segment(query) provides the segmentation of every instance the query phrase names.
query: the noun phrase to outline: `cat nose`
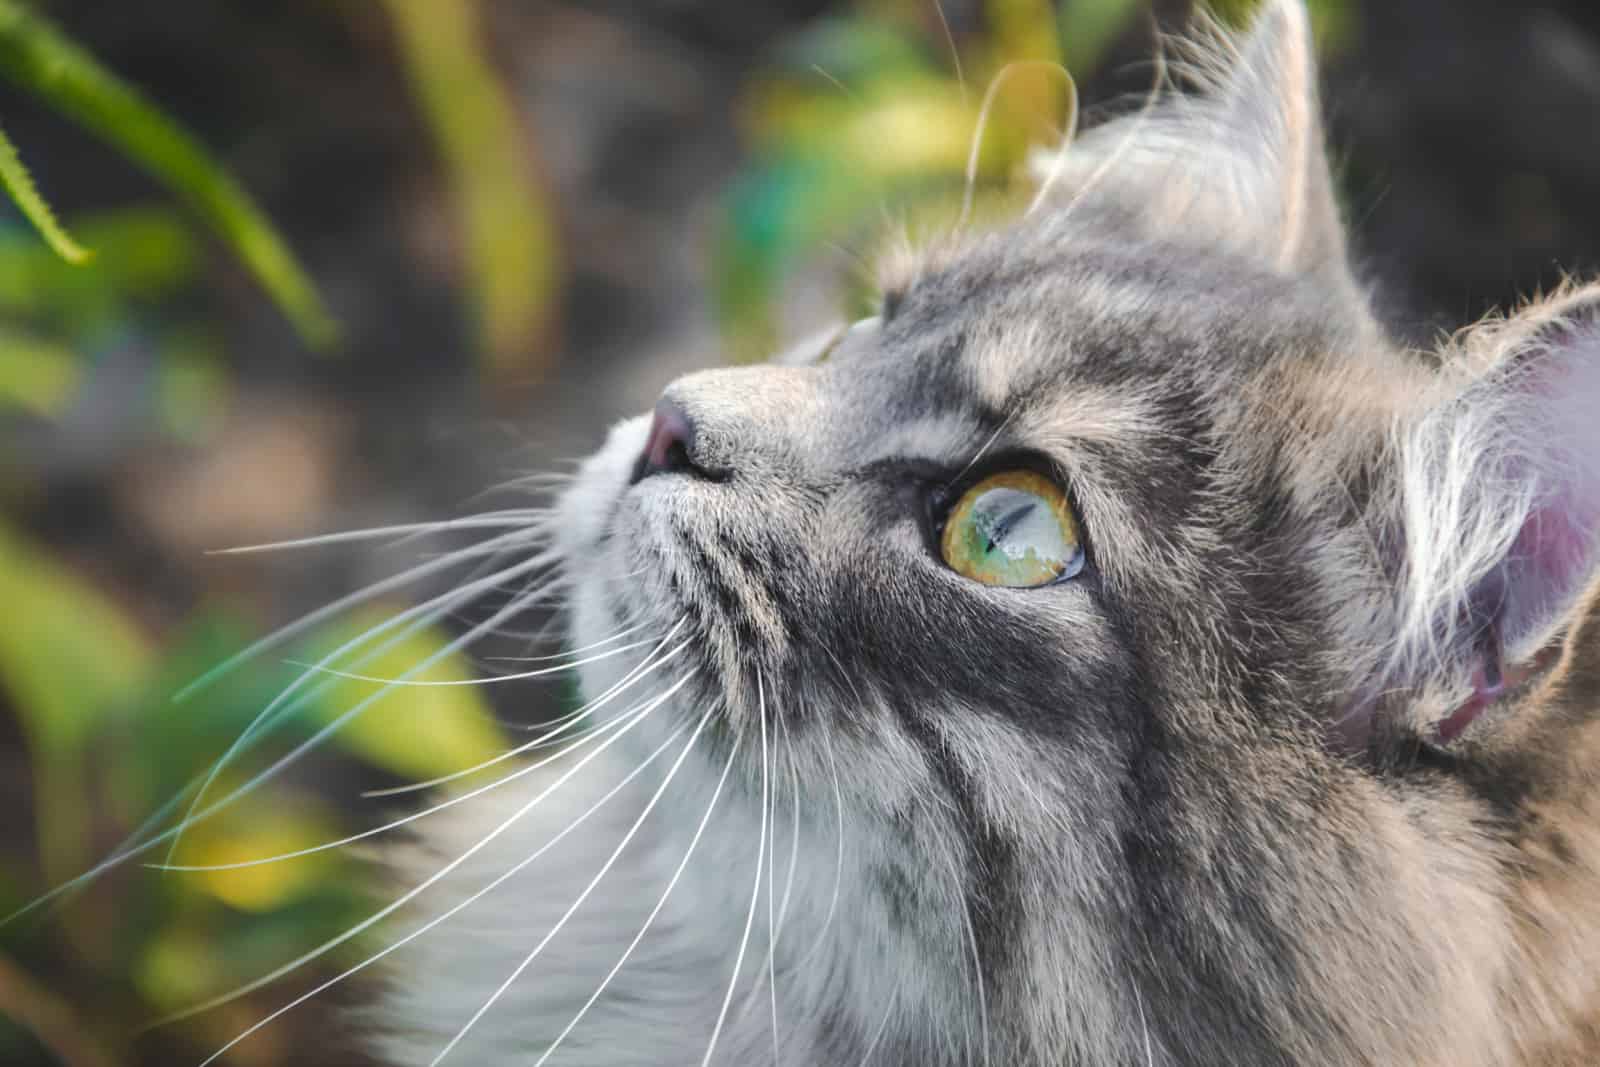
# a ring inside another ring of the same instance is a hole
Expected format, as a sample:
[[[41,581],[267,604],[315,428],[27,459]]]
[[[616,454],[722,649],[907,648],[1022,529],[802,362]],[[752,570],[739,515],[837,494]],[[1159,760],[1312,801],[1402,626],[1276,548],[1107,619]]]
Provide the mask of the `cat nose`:
[[[708,478],[715,477],[714,473],[699,466],[695,460],[696,426],[687,412],[674,400],[663,397],[656,406],[646,444],[635,465],[630,484],[634,484],[653,474],[682,473]]]

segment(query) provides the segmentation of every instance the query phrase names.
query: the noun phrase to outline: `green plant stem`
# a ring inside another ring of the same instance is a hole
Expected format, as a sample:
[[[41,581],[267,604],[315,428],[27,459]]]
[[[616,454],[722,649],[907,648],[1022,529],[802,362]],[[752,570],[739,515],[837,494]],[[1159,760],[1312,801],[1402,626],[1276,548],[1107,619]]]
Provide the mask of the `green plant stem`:
[[[80,265],[92,258],[92,252],[75,242],[57,220],[49,205],[38,191],[9,136],[0,128],[0,183],[25,216],[56,253],[69,263]]]
[[[248,267],[310,345],[321,348],[335,343],[338,329],[297,260],[248,195],[205,150],[199,141],[53,26],[14,0],[0,0],[0,73],[119,150],[170,189],[212,226]]]
[[[481,343],[494,371],[535,370],[558,279],[555,230],[528,161],[528,136],[479,42],[480,27],[475,0],[386,0],[407,74],[445,162],[464,233],[467,264],[474,291]]]

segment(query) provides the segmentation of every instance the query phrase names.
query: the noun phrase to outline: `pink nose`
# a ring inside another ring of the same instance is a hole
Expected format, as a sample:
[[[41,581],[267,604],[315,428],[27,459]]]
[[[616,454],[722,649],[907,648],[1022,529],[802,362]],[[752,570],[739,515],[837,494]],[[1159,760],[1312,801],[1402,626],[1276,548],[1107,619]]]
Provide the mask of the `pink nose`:
[[[655,474],[694,471],[693,449],[695,436],[694,425],[682,409],[670,399],[663,398],[656,407],[645,447],[635,466],[632,481],[636,482]]]

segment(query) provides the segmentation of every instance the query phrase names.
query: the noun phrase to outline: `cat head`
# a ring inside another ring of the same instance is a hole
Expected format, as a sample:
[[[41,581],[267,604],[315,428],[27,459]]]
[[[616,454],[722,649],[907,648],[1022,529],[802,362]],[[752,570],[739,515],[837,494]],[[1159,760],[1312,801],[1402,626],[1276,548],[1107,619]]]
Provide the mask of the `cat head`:
[[[713,708],[710,764],[731,753],[741,804],[759,804],[765,736],[821,799],[805,816],[804,862],[828,865],[839,836],[847,907],[825,933],[838,983],[871,969],[909,994],[889,1030],[930,1062],[984,1024],[997,1062],[1500,1062],[1549,1038],[1600,986],[1595,839],[1580,792],[1598,661],[1584,638],[1600,525],[1600,287],[1572,287],[1421,353],[1396,347],[1375,322],[1348,259],[1322,142],[1310,33],[1299,0],[1269,0],[1247,35],[1212,34],[1187,67],[1203,84],[1091,131],[1042,164],[1040,203],[1008,228],[945,240],[887,279],[881,313],[767,366],[703,371],[670,384],[654,414],[620,424],[562,502],[561,551],[577,578],[573,638],[583,647],[636,624],[669,636],[678,719]],[[837,1025],[842,1058],[885,1010],[881,989],[860,991],[862,1019]],[[624,675],[614,659],[590,667],[585,686],[598,693]]]

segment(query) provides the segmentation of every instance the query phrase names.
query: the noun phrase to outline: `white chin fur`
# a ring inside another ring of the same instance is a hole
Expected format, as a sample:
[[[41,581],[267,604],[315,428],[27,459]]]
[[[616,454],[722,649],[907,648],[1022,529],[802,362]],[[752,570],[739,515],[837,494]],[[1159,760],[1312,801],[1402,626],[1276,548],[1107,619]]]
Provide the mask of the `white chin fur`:
[[[625,952],[682,860],[694,828],[706,811],[722,766],[702,746],[692,750],[657,806],[563,929],[503,991],[496,992],[557,924],[622,842],[681,750],[686,730],[645,771],[602,807],[594,806],[697,710],[673,701],[593,760],[531,810],[524,807],[598,746],[589,745],[509,785],[418,823],[418,840],[388,856],[403,888],[418,884],[489,837],[493,840],[418,900],[392,929],[395,937],[463,902],[582,819],[582,823],[520,872],[393,956],[385,987],[370,1017],[376,1055],[396,1067],[431,1063],[490,998],[495,1002],[450,1053],[449,1063],[537,1063]],[[729,785],[665,907],[606,990],[548,1061],[553,1066],[700,1063],[721,1007],[749,909],[760,834],[759,809]],[[560,501],[556,536],[565,560],[591,564],[574,570],[569,623],[574,648],[603,641],[619,627],[601,592],[614,561],[600,539],[648,433],[648,416],[618,423]],[[746,954],[712,1064],[771,1063],[772,1045],[765,989],[767,887],[764,875]],[[838,1011],[822,1009],[839,994],[838,975],[820,964],[788,979],[779,1007],[785,1063],[815,1062],[819,1028]],[[830,837],[823,862],[800,864],[783,936],[797,946],[814,944],[835,875]],[[638,660],[621,656],[586,665],[580,679],[586,698],[605,691]],[[785,849],[777,859],[778,889],[785,888],[791,818],[776,816],[784,832],[774,829],[765,847]],[[667,688],[658,675],[618,698],[603,714],[611,715]],[[898,988],[904,980],[883,977],[880,988]]]

